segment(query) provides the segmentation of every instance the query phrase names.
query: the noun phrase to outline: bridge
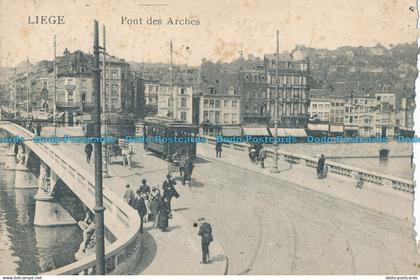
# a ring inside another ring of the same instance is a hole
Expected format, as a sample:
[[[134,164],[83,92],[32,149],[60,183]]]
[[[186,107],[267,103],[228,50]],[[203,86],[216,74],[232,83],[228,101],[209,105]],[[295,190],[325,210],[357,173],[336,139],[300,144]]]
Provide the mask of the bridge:
[[[193,188],[178,188],[182,198],[173,202],[173,208],[182,212],[186,219],[179,230],[185,235],[192,220],[201,215],[208,217],[214,226],[215,235],[229,258],[229,274],[386,274],[415,274],[419,257],[415,252],[415,244],[413,232],[412,207],[414,185],[412,181],[326,160],[331,174],[325,180],[316,180],[314,168],[317,158],[280,151],[280,174],[274,174],[250,164],[247,158],[247,146],[239,143],[226,144],[221,160],[214,157],[214,143],[211,138],[208,144],[200,145],[197,150],[198,155],[196,171],[193,180]],[[59,167],[52,167],[53,172],[67,184],[76,184],[71,189],[76,193],[77,184],[64,177],[79,178],[77,174],[88,179],[91,191],[82,192],[84,187],[80,186],[80,194],[93,196],[93,177],[79,167],[78,160],[83,160],[83,145],[70,145],[32,144],[27,142],[26,147],[45,161],[47,166],[68,163],[70,172],[59,173]],[[134,160],[136,164],[131,170],[117,164],[110,166],[110,170],[134,186],[145,176],[151,184],[161,181],[167,169],[165,162],[153,156],[142,152],[142,147],[137,145]],[[158,253],[145,274],[165,273],[161,268],[170,266],[174,274],[186,274],[181,265],[169,266],[170,262],[190,254],[189,250],[174,255],[171,245],[174,239],[166,234],[157,239]],[[47,274],[81,274],[94,272],[94,259],[86,259],[52,271]],[[130,261],[118,255],[130,250],[130,237],[121,243],[122,251],[114,253],[107,248],[107,259],[116,267],[109,273],[121,272]],[[20,135],[28,139],[34,136],[24,129],[9,123],[1,123],[0,128],[7,130],[12,135]],[[354,190],[354,174],[361,174],[367,183],[362,191]],[[112,193],[105,213],[115,205],[124,204],[118,197],[111,199]],[[105,185],[104,196],[112,187],[109,181]],[[120,218],[114,218],[118,232]],[[159,261],[165,253],[172,256]],[[269,156],[273,157],[273,151],[268,149]],[[190,246],[190,241],[185,241],[184,246]]]
[[[24,142],[25,148],[24,157],[18,156],[24,159],[15,166],[9,162],[6,167],[15,169],[20,172],[25,172],[25,166],[32,153],[37,155],[42,161],[40,169],[41,174],[47,173],[45,168],[50,169],[49,186],[39,184],[39,188],[35,197],[36,201],[35,218],[34,224],[40,226],[52,226],[76,223],[61,205],[54,199],[54,192],[57,182],[60,178],[83,203],[92,211],[95,206],[95,195],[94,176],[89,172],[78,167],[71,157],[63,153],[52,144],[46,143],[35,143],[29,140]],[[138,261],[141,242],[139,233],[140,227],[140,220],[137,212],[130,207],[119,197],[112,192],[105,182],[103,188],[103,203],[105,208],[104,217],[106,229],[115,241],[105,246],[106,273],[111,274],[127,274]],[[93,254],[75,262],[51,271],[45,274],[56,275],[95,274],[96,256]],[[10,135],[23,137],[25,139],[32,139],[34,134],[22,127],[10,122],[2,121],[0,125],[0,129],[7,131]],[[14,160],[14,153],[10,151],[9,156]]]

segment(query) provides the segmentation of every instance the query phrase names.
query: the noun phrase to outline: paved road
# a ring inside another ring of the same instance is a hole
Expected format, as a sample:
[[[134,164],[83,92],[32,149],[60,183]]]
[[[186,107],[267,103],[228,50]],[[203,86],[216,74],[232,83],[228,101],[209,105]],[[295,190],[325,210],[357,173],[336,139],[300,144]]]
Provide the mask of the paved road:
[[[416,263],[420,263],[417,258],[412,221],[391,216],[393,205],[389,205],[390,211],[376,211],[315,190],[306,188],[290,182],[294,178],[286,178],[290,183],[263,174],[235,166],[235,164],[199,158],[194,169],[192,188],[178,187],[182,198],[173,201],[173,208],[192,222],[199,216],[205,216],[212,223],[215,237],[223,247],[229,259],[228,274],[417,274]],[[141,147],[136,147],[137,157],[141,165],[153,166],[152,171],[142,172],[154,184],[162,182],[162,174],[166,167],[166,163],[150,154],[143,154]],[[401,199],[401,203],[407,204],[407,200]]]
[[[325,194],[280,181],[264,175],[216,161],[210,162],[199,160],[194,175],[193,189],[182,190],[182,199],[176,200],[174,206],[184,210],[183,215],[191,219],[204,214],[214,225],[215,236],[220,242],[229,258],[229,274],[414,274],[416,267],[415,242],[411,223]]]

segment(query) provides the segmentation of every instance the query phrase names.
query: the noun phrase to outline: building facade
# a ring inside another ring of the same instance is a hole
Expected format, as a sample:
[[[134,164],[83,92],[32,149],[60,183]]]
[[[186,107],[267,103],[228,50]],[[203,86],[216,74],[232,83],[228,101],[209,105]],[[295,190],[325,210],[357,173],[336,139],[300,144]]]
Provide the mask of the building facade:
[[[281,127],[304,127],[309,119],[308,109],[309,105],[309,81],[310,77],[309,72],[309,60],[305,58],[304,54],[301,49],[296,49],[291,55],[285,54],[279,56],[279,65],[277,66],[275,54],[264,55],[264,64],[267,75],[268,89],[268,98],[270,101],[270,110],[271,120],[275,120],[275,114],[276,84],[279,88],[278,105],[277,110]],[[276,81],[276,69],[278,66],[278,81]]]

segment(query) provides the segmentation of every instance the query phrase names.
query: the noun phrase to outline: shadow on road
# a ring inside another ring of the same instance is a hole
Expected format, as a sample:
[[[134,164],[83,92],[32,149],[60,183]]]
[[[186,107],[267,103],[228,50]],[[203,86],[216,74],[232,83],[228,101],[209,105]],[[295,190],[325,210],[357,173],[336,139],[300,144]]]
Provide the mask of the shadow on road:
[[[151,235],[146,231],[143,234],[142,239],[141,256],[140,261],[137,266],[132,273],[132,274],[137,275],[135,274],[140,274],[151,264],[155,257],[156,256],[157,248],[155,241]]]

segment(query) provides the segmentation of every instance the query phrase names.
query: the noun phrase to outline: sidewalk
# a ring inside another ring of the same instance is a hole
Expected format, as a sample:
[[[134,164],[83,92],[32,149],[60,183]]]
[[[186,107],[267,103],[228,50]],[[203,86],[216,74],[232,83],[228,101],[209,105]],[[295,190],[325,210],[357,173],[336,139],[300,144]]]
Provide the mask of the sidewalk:
[[[367,208],[379,211],[395,217],[403,219],[410,223],[413,223],[413,210],[414,196],[411,194],[366,182],[361,190],[355,188],[356,183],[355,179],[335,174],[330,172],[327,178],[321,180],[317,178],[315,169],[300,165],[291,165],[280,156],[278,163],[280,173],[271,173],[274,162],[273,158],[268,158],[265,162],[265,169],[262,169],[259,164],[255,165],[250,162],[247,151],[241,151],[223,147],[222,158],[215,158],[215,146],[208,143],[197,145],[197,155],[211,161],[216,161],[246,169],[252,172],[261,173],[276,179],[294,184],[304,188],[311,189],[315,191],[329,194],[331,196],[351,202]]]
[[[153,227],[152,223],[145,223],[145,229],[151,236],[154,240],[156,249],[155,255],[152,262],[139,273],[150,275],[222,275],[226,272],[227,261],[223,249],[217,241],[212,242],[210,246],[211,258],[211,263],[206,265],[200,264],[201,258],[201,240],[198,234],[198,228],[193,227],[194,221],[189,221],[177,212],[177,208],[173,207],[173,218],[169,220],[169,232],[163,232]],[[141,153],[141,147],[137,146],[135,148],[136,153],[133,158],[132,170],[119,164],[114,164],[109,167],[110,174],[114,179],[116,174],[118,174],[120,188],[122,194],[125,188],[125,182],[129,183],[133,190],[138,188],[142,179],[147,178],[149,186],[161,185],[167,173],[167,167],[166,162],[150,154]],[[181,195],[180,199],[182,199],[182,193],[179,186],[177,189]]]
[[[169,232],[163,232],[153,227],[152,223],[145,223],[143,240],[149,244],[142,244],[144,250],[141,260],[136,270],[137,274],[160,275],[222,275],[226,273],[227,265],[227,261],[224,251],[216,239],[210,246],[211,263],[204,265],[200,263],[201,259],[201,241],[198,235],[198,228],[193,227],[194,221],[188,221],[178,213],[176,208],[173,208],[173,218],[169,220]],[[167,173],[167,167],[166,162],[152,155],[145,154],[139,146],[135,148],[136,153],[133,158],[132,168],[125,167],[117,163],[109,165],[109,170],[110,178],[104,178],[104,183],[116,194],[123,196],[125,190],[125,186],[128,182],[134,191],[140,186],[141,179],[146,177],[150,186],[161,185]],[[93,160],[89,165],[85,160],[84,145],[80,144],[68,144],[58,144],[58,148],[80,164],[80,167],[88,169],[94,172],[94,167]]]

